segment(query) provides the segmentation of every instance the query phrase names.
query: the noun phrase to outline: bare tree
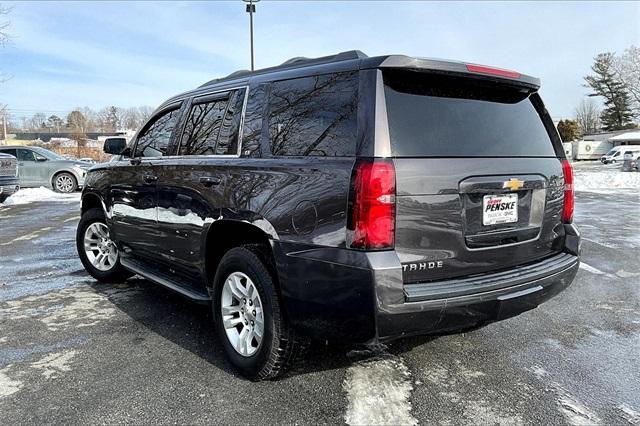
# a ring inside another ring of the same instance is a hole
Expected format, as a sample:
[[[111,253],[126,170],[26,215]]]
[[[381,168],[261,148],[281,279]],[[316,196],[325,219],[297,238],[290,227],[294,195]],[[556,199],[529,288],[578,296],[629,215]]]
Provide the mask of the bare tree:
[[[137,127],[141,127],[151,116],[154,110],[155,109],[149,106],[142,106],[137,108],[140,116],[139,118],[140,120]]]
[[[617,77],[625,86],[632,99],[632,107],[636,117],[640,117],[640,48],[632,45],[630,48],[626,49],[622,55],[616,57],[613,64]]]
[[[36,131],[45,129],[46,127],[46,121],[47,119],[45,114],[41,113],[36,113],[31,117],[30,122],[30,130]]]
[[[4,5],[0,4],[0,47],[6,45],[10,39],[10,34],[9,36],[8,30],[10,26],[10,21],[9,21],[2,17],[8,15],[11,9],[3,6]],[[1,83],[9,79],[11,77],[9,75],[5,74],[0,70],[0,83]]]
[[[0,22],[0,45],[6,44],[10,38],[8,33],[8,29],[10,25],[9,21],[3,18]],[[3,6],[4,5],[0,4],[0,16],[8,15],[11,9]]]
[[[577,122],[579,130],[582,135],[587,134],[594,133],[598,131],[600,127],[600,116],[601,112],[593,99],[589,98],[581,100],[582,101],[575,110],[575,121]]]

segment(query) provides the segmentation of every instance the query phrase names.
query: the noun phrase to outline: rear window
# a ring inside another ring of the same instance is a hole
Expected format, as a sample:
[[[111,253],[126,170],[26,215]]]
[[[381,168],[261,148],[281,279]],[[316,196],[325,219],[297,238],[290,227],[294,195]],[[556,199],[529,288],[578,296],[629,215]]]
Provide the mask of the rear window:
[[[530,96],[525,92],[512,88],[482,83],[478,80],[402,71],[384,73],[385,90],[392,154],[397,157],[511,157],[544,156],[555,157],[555,150],[543,121]]]

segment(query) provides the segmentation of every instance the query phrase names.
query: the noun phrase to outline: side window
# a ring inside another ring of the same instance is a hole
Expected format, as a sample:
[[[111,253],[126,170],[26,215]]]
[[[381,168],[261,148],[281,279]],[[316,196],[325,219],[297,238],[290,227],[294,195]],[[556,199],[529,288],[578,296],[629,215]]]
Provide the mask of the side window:
[[[166,112],[159,116],[138,136],[135,157],[161,157],[166,155],[170,142],[172,133],[177,123],[179,116],[179,108],[177,108]]]
[[[17,152],[17,160],[20,161],[36,161],[34,153],[30,150],[22,149],[18,149]]]
[[[0,150],[0,153],[8,154],[13,156],[17,158],[17,154],[16,149],[2,149],[4,150]]]
[[[238,133],[244,97],[244,90],[231,92],[228,97],[202,102],[195,103],[192,107],[187,118],[180,147],[180,155],[235,155],[238,151]]]
[[[268,82],[259,86],[250,88],[247,103],[244,119],[242,148],[244,156],[261,157],[261,141],[263,126],[263,113],[267,96],[268,88]]]
[[[301,78],[273,83],[269,99],[269,132],[271,144],[272,155],[297,156],[351,156],[355,154],[357,123],[357,93],[358,85],[357,72],[349,72]]]

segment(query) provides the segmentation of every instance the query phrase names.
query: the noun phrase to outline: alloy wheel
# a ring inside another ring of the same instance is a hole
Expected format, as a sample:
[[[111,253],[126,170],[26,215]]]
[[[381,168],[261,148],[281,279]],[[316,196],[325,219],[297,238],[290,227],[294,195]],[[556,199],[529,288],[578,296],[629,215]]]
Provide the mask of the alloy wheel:
[[[241,355],[247,357],[254,355],[258,350],[263,339],[264,331],[264,325],[263,306],[257,288],[251,279],[245,274],[241,272],[233,272],[225,280],[221,296],[221,310],[223,325],[225,329],[227,338],[236,351]]]
[[[94,222],[85,229],[84,240],[84,247],[86,256],[90,263],[97,269],[104,272],[112,269],[117,262],[118,256],[116,245],[111,241],[108,228],[104,223],[98,222]]]
[[[72,191],[74,187],[74,182],[72,177],[66,174],[61,174],[56,178],[55,183],[56,188],[59,192],[68,193]]]

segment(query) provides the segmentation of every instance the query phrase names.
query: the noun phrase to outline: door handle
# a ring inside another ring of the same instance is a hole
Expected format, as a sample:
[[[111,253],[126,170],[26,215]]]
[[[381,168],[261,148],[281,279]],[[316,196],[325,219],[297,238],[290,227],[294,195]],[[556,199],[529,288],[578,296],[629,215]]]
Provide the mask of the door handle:
[[[212,187],[210,186],[218,185],[221,183],[221,179],[217,177],[213,176],[203,176],[199,178],[199,182],[203,185],[207,187]]]
[[[153,183],[157,181],[157,176],[149,174],[145,174],[143,177],[143,180],[147,183]]]

